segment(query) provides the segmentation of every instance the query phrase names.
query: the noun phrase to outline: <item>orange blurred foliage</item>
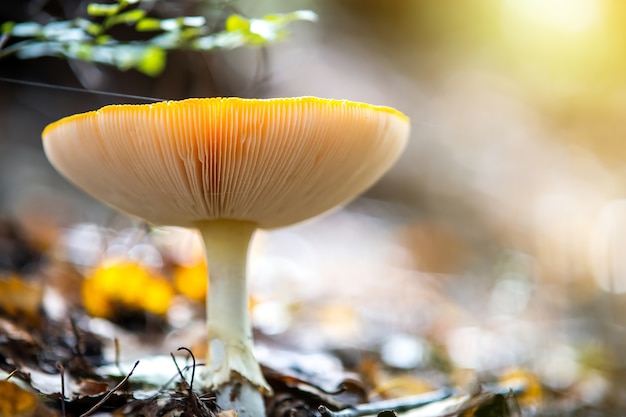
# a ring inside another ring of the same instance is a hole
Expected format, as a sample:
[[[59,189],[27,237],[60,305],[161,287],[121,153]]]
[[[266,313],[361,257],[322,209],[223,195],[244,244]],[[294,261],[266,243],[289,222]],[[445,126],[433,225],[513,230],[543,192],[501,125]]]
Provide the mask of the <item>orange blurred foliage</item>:
[[[84,306],[90,315],[99,317],[110,318],[115,314],[115,307],[120,305],[132,310],[144,310],[153,314],[162,315],[166,313],[174,295],[174,291],[169,281],[159,273],[150,270],[136,262],[125,260],[106,261],[98,266],[84,282],[82,288],[82,297]]]
[[[516,397],[520,404],[526,407],[531,406],[536,406],[541,403],[543,395],[543,391],[538,377],[530,372],[520,368],[513,368],[504,372],[499,381],[502,386],[509,387],[513,390],[521,388],[524,392]]]
[[[11,381],[5,380],[0,380],[0,417],[28,417],[36,415],[39,403],[36,396],[31,392],[27,391]]]
[[[204,302],[208,291],[208,270],[206,262],[202,261],[194,265],[177,265],[173,273],[174,285],[177,291],[187,297],[195,301]]]
[[[40,319],[40,309],[42,305],[43,295],[43,287],[40,283],[24,281],[21,277],[15,274],[11,274],[7,276],[0,275],[0,309],[14,317],[21,315],[29,321],[36,322]]]

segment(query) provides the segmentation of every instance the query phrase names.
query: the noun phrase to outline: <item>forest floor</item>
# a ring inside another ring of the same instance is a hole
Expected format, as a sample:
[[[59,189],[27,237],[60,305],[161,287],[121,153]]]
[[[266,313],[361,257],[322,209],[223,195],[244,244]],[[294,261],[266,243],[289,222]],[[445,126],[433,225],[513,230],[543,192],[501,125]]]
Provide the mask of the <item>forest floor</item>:
[[[154,231],[111,232],[93,227],[52,233],[65,249],[52,245],[45,250],[16,224],[5,220],[0,227],[0,416],[232,416],[232,410],[220,410],[211,394],[193,389],[195,370],[201,368],[204,355],[204,299],[207,290],[203,283],[206,265],[190,265],[171,251],[174,245]],[[497,367],[489,371],[468,370],[451,358],[449,348],[438,342],[436,337],[401,334],[384,335],[384,343],[363,342],[354,326],[358,304],[326,305],[318,300],[306,307],[279,307],[253,291],[251,299],[257,351],[265,376],[275,393],[266,401],[268,417],[286,417],[429,416],[607,416],[620,407],[620,388],[610,386],[606,380],[588,375],[559,388],[534,370],[533,365]],[[132,259],[104,260],[100,253],[91,253],[87,242],[101,241],[105,236],[107,241],[98,251],[142,254]],[[334,333],[354,343],[332,343]],[[91,255],[97,262],[84,261]]]

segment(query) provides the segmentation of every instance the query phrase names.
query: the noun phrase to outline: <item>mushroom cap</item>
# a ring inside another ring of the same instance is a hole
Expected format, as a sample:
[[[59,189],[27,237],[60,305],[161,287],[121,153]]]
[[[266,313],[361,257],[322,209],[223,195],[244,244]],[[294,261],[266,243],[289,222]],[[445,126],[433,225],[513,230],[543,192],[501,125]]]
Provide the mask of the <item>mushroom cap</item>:
[[[211,219],[228,219],[254,222],[261,228],[275,228],[306,220],[350,200],[370,186],[395,162],[406,144],[410,129],[408,117],[391,108],[340,100],[301,97],[272,99],[212,98],[162,102],[142,105],[110,105],[95,111],[69,116],[47,126],[43,132],[43,145],[47,158],[58,171],[84,191],[111,206],[155,224],[189,226]]]

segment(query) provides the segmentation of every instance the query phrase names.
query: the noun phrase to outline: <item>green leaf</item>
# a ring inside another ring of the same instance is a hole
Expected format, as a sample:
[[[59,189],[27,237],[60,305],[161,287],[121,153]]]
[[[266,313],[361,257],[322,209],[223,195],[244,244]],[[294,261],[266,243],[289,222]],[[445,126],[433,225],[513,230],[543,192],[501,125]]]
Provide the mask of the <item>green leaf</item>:
[[[107,34],[103,35],[100,35],[96,37],[95,37],[94,41],[93,41],[95,45],[104,45],[113,41],[115,40],[109,35],[105,35]]]
[[[240,32],[234,32],[230,33],[226,32],[222,32],[205,36],[196,39],[191,43],[191,47],[196,50],[207,51],[218,49],[233,49],[242,46],[246,44],[246,37]]]
[[[125,8],[129,6],[130,5],[132,5],[140,3],[143,0],[118,0],[119,3],[122,8]]]
[[[145,51],[141,60],[137,68],[140,71],[148,75],[153,76],[157,76],[164,70],[166,62],[166,52],[160,48],[154,47],[148,47]]]
[[[278,40],[284,36],[285,32],[282,25],[278,22],[261,19],[252,19],[250,23],[249,34],[249,41],[252,43],[263,43],[272,42]]]
[[[78,31],[83,32],[81,28],[72,28],[72,22],[68,21],[58,21],[56,22],[51,22],[47,24],[42,27],[41,35],[47,39],[56,39],[62,36],[73,29]]]
[[[310,10],[300,10],[289,13],[288,15],[292,21],[298,20],[302,21],[317,22],[318,20],[318,15],[314,12]]]
[[[224,31],[205,36],[208,31],[206,18],[202,16],[184,16],[167,19],[159,19],[146,16],[146,10],[133,7],[141,2],[157,0],[117,0],[110,4],[92,3],[88,4],[88,15],[102,18],[102,24],[83,18],[76,18],[69,21],[55,21],[42,26],[34,22],[17,23],[7,22],[0,24],[1,33],[27,39],[12,45],[19,58],[32,58],[42,56],[58,56],[116,66],[120,71],[134,68],[148,75],[155,76],[162,72],[166,64],[167,51],[178,49],[210,50],[217,49],[231,49],[247,45],[263,45],[283,38],[286,34],[286,27],[290,22],[298,20],[316,20],[317,16],[312,12],[304,10],[286,14],[272,14],[259,19],[249,19],[235,13],[226,19]],[[137,32],[158,32],[150,35],[148,40],[123,42],[115,39],[107,33],[107,29],[120,24],[132,24]]]
[[[167,31],[175,31],[180,29],[182,24],[182,20],[178,18],[169,18],[171,19],[166,19],[162,20],[160,26],[162,30]]]
[[[40,24],[33,22],[27,22],[23,23],[19,23],[14,25],[11,29],[11,35],[18,37],[36,37],[41,35],[43,30],[42,26]]]
[[[263,45],[283,39],[287,35],[286,27],[289,23],[299,20],[308,20],[313,21],[317,19],[317,15],[311,11],[306,10],[302,10],[286,14],[273,14],[267,15],[259,19],[248,19],[236,14],[231,15],[226,21],[225,32],[232,33],[239,33],[243,40],[242,44],[251,45]],[[201,42],[202,45],[207,42]]]
[[[47,38],[49,39],[58,41],[64,43],[84,41],[89,41],[93,38],[86,33],[83,29],[74,27],[75,28],[69,28],[56,34],[55,36]]]
[[[0,27],[0,32],[3,34],[11,34],[12,31],[15,25],[15,22],[7,21],[8,22],[4,22]]]
[[[31,42],[21,48],[17,52],[17,56],[21,59],[27,59],[38,58],[44,56],[48,56],[63,55],[63,49],[62,45],[58,42],[47,42]]]
[[[180,32],[175,31],[171,32],[166,32],[158,36],[153,37],[149,42],[153,46],[158,47],[162,49],[168,50],[179,49],[181,43]]]
[[[277,21],[284,25],[296,21],[304,21],[317,22],[318,18],[317,14],[310,10],[300,10],[284,14],[278,14],[268,15],[262,18],[265,20],[272,20]]]
[[[181,41],[188,41],[192,39],[196,38],[202,35],[203,33],[202,29],[194,27],[187,27],[180,32],[180,37]]]
[[[110,17],[105,20],[104,27],[107,28],[120,24],[133,24],[138,21],[145,17],[146,11],[139,9],[133,10],[116,15]]]
[[[237,31],[248,32],[250,25],[250,21],[242,16],[237,14],[231,14],[227,19],[225,23],[225,28],[226,32],[233,32]]]
[[[142,53],[138,50],[139,48],[134,45],[122,44],[124,45],[117,45],[113,47],[109,47],[107,51],[110,55],[107,58],[112,60],[119,70],[125,71],[138,65]]]
[[[184,26],[196,28],[200,28],[206,25],[206,21],[205,17],[201,16],[188,16],[182,18],[182,23]]]
[[[135,28],[139,31],[161,31],[161,20],[159,19],[149,17],[145,17],[136,22]]]
[[[93,47],[91,51],[91,55],[88,60],[92,62],[102,63],[102,64],[119,66],[116,61],[119,57],[118,48],[114,46],[110,45],[99,45]]]
[[[192,42],[191,47],[196,50],[207,51],[213,50],[217,47],[215,41],[217,36],[213,35],[210,35],[202,37],[196,39]]]
[[[86,19],[81,18],[77,18],[73,20],[73,25],[77,27],[81,28],[88,34],[95,37],[101,34],[105,30],[102,26]]]
[[[93,53],[94,47],[90,45],[82,43],[77,43],[75,47],[72,52],[73,52],[73,56],[78,59],[85,60],[91,60]]]
[[[87,13],[91,16],[112,16],[118,13],[123,7],[118,3],[114,4],[110,4],[90,3],[87,7]]]

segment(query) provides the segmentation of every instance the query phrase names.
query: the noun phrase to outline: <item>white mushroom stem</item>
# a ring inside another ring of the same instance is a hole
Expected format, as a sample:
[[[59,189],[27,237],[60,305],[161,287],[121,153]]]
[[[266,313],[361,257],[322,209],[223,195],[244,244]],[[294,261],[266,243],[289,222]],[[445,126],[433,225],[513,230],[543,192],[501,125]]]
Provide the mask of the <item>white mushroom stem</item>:
[[[271,393],[271,389],[265,380],[258,363],[253,354],[253,344],[252,329],[249,317],[246,273],[248,249],[251,239],[256,227],[255,223],[230,220],[214,220],[198,223],[198,227],[203,237],[209,270],[209,294],[207,298],[207,314],[208,348],[207,367],[202,377],[202,386],[217,391],[219,405],[224,408],[235,408],[239,414],[253,416],[264,415],[264,410],[251,410],[263,405],[263,395]],[[232,393],[240,393],[238,398]],[[220,397],[225,398],[220,404]]]

